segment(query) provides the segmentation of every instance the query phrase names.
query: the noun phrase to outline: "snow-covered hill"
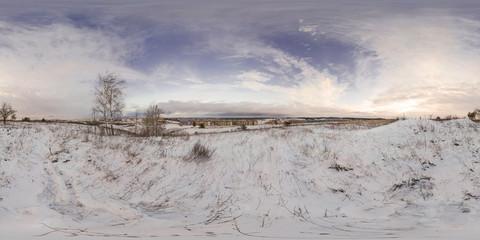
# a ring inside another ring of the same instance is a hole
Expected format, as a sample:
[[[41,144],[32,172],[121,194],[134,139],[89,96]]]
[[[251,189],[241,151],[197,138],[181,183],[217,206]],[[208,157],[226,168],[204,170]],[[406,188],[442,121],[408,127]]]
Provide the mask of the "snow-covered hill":
[[[101,237],[172,237],[188,239],[192,237],[243,238],[253,237],[322,238],[472,238],[479,234],[480,212],[480,126],[468,120],[455,120],[443,122],[424,120],[406,120],[371,129],[357,128],[353,125],[336,127],[321,125],[302,126],[177,137],[143,138],[120,136],[100,136],[86,126],[62,124],[20,123],[0,127],[0,238],[30,238],[62,239],[66,236],[78,236],[72,239],[95,239]],[[200,152],[192,152],[195,146],[208,152],[202,157]]]

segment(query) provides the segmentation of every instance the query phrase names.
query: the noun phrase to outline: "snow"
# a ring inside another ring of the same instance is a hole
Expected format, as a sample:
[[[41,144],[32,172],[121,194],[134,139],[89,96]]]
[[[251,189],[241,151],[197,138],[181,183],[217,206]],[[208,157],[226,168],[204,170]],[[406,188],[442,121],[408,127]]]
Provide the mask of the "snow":
[[[265,125],[249,126],[249,131],[242,131],[235,127],[208,127],[204,129],[168,124],[167,130],[180,129],[187,134],[152,138],[125,136],[99,136],[88,126],[65,124],[26,123],[9,124],[0,126],[0,239],[63,239],[68,236],[74,239],[117,239],[121,237],[148,239],[156,237],[242,239],[255,237],[297,239],[349,239],[353,238],[376,239],[398,238],[411,239],[451,238],[474,239],[480,234],[480,126],[468,119],[440,122],[425,120],[405,120],[374,128],[360,127],[356,125],[333,125],[323,124],[270,128]],[[187,156],[197,142],[214,152],[211,159],[199,162],[188,161]]]

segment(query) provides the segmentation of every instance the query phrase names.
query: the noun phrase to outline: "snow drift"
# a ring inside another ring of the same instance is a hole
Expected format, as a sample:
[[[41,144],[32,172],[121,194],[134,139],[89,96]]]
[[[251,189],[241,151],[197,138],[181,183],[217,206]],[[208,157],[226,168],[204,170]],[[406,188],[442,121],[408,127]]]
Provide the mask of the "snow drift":
[[[480,130],[477,124],[468,120],[438,122],[426,120],[406,120],[371,129],[360,128],[353,125],[332,126],[318,125],[171,137],[145,138],[121,136],[101,136],[88,127],[64,124],[19,123],[0,127],[0,236],[32,238],[44,236],[50,238],[70,236],[89,239],[102,236],[147,238],[156,236],[201,237],[285,237],[336,238],[365,237],[369,238],[412,237],[475,237],[480,218]],[[204,155],[199,156],[195,149],[200,147]]]

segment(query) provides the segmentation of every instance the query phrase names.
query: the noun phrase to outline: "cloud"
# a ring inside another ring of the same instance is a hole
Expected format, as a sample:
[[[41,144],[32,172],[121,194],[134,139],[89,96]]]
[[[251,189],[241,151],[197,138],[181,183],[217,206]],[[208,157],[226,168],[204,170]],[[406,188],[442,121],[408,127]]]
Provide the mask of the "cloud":
[[[70,25],[61,23],[42,26],[33,26],[17,25],[7,22],[0,22],[0,71],[0,96],[8,97],[9,101],[18,109],[19,115],[26,113],[40,117],[42,113],[40,109],[45,110],[44,114],[69,118],[88,114],[90,102],[89,98],[92,87],[98,73],[107,70],[113,71],[122,69],[122,60],[133,53],[129,41],[107,32],[76,28]]]
[[[463,7],[457,7],[447,6],[426,7],[423,5],[415,11],[409,8],[401,9],[394,9],[386,5],[379,8],[386,8],[383,13],[377,12],[371,15],[358,14],[336,24],[327,25],[315,24],[315,20],[303,22],[298,30],[316,35],[321,32],[345,42],[355,42],[357,49],[352,55],[355,62],[353,80],[346,90],[340,104],[344,106],[348,104],[362,111],[380,113],[390,115],[406,112],[419,115],[433,113],[441,115],[452,114],[465,115],[466,111],[478,105],[478,101],[472,89],[480,83],[480,70],[477,66],[480,61],[480,43],[479,20],[464,13]]]
[[[241,73],[235,77],[240,81],[238,86],[256,91],[269,91],[274,92],[293,102],[302,102],[306,104],[325,106],[333,106],[338,98],[341,97],[347,85],[338,82],[336,77],[332,75],[326,70],[320,70],[312,66],[304,59],[293,56],[279,49],[274,48],[258,40],[253,39],[243,38],[236,36],[237,41],[230,41],[231,36],[224,36],[224,39],[211,39],[210,48],[215,51],[223,51],[225,55],[240,56],[245,59],[255,60],[259,63],[257,69],[263,70],[262,72],[255,70]]]
[[[466,114],[461,112],[474,107],[474,102],[468,103],[459,100],[463,97],[471,100],[471,88],[480,84],[480,70],[477,66],[480,61],[479,48],[472,47],[472,42],[465,41],[467,36],[473,35],[480,37],[478,31],[471,31],[470,27],[464,24],[459,24],[458,17],[440,15],[432,20],[425,16],[394,19],[377,25],[382,34],[374,35],[365,35],[370,43],[370,49],[374,50],[381,61],[381,66],[376,77],[371,105],[372,109],[388,109],[393,112],[398,111],[398,108],[388,106],[402,106],[412,112],[434,112],[438,114],[452,113],[462,115]],[[450,104],[445,102],[446,97],[450,99]],[[403,29],[409,29],[406,33]]]
[[[251,80],[259,82],[266,82],[272,79],[273,77],[273,76],[267,73],[256,71],[258,70],[253,70],[251,71],[245,71],[240,74],[239,74],[235,77],[240,80],[247,81],[251,81]]]
[[[302,25],[304,26],[300,26],[299,29],[300,32],[305,32],[311,34],[313,36],[315,36],[317,33],[318,26],[312,25]],[[301,23],[303,23],[303,21],[298,22]]]
[[[323,3],[290,1],[274,2],[216,1],[201,2],[193,1],[145,1],[133,3],[127,0],[112,1],[72,1],[40,0],[35,2],[19,0],[5,3],[0,11],[0,98],[11,100],[21,113],[42,114],[41,109],[60,117],[87,116],[90,103],[87,97],[97,73],[107,70],[115,71],[128,81],[129,106],[142,106],[154,101],[168,103],[172,106],[184,107],[179,102],[205,109],[191,109],[179,110],[182,114],[216,112],[216,108],[227,110],[220,102],[234,108],[237,113],[275,110],[298,114],[329,113],[338,115],[358,112],[366,115],[395,116],[401,113],[420,114],[424,113],[465,115],[466,111],[478,106],[477,90],[480,83],[480,19],[478,15],[478,3],[466,0],[454,1],[403,1],[395,3],[376,0],[359,1],[328,1]],[[255,103],[265,108],[255,108]],[[250,111],[244,105],[256,110]]]
[[[476,104],[480,102],[480,95],[478,94],[480,90],[480,83],[473,83],[465,82],[463,83],[457,83],[449,85],[437,85],[413,88],[407,87],[399,89],[391,89],[376,97],[372,102],[377,106],[375,111],[382,111],[408,113],[409,112],[425,116],[430,114],[443,116],[453,114],[458,114],[459,116],[463,116],[469,111],[475,108]],[[423,110],[428,108],[428,111]]]
[[[339,109],[323,107],[315,107],[301,103],[279,104],[270,104],[254,102],[239,102],[235,103],[213,102],[185,101],[169,101],[158,103],[158,104],[166,113],[168,117],[189,117],[196,116],[213,117],[217,116],[228,117],[242,116],[245,117],[274,117],[297,116],[330,116],[333,114],[342,114],[342,116],[358,116],[358,113],[339,111]],[[361,116],[366,116],[364,112]]]

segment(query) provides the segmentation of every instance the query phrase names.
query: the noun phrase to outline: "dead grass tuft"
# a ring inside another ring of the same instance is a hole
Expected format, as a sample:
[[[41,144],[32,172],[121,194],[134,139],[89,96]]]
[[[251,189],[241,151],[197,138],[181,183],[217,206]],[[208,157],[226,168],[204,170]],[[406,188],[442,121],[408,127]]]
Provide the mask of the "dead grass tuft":
[[[210,160],[214,152],[214,151],[203,145],[199,142],[196,142],[190,152],[184,159],[185,161],[199,163],[206,162]]]

